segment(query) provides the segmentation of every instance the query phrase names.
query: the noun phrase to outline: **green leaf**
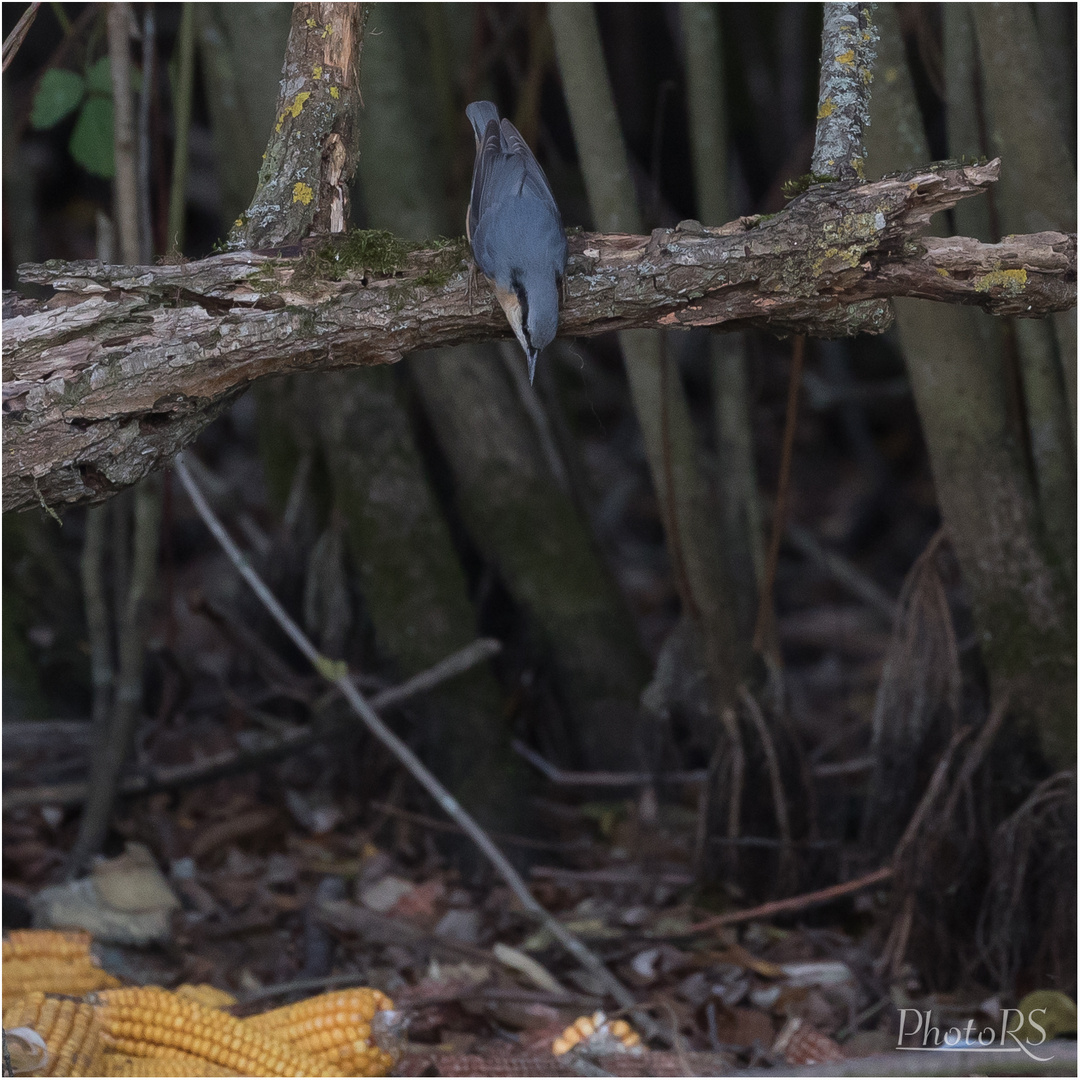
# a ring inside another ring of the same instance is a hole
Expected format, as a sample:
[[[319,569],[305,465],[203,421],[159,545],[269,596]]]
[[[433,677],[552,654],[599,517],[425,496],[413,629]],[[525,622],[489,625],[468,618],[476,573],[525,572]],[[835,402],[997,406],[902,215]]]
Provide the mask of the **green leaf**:
[[[111,97],[113,90],[111,76],[111,64],[108,56],[103,56],[86,71],[86,81],[89,92]],[[131,90],[137,94],[141,91],[142,80],[140,71],[132,66],[130,77]]]
[[[88,98],[84,105],[70,140],[69,149],[76,161],[91,173],[103,178],[112,178],[115,170],[113,150],[113,104],[111,99],[95,95]]]
[[[111,69],[109,56],[103,56],[86,71],[86,79],[88,90],[93,93],[112,96]]]
[[[34,100],[30,122],[32,127],[39,130],[52,127],[76,108],[84,96],[85,86],[83,78],[75,72],[57,68],[51,68],[44,73]]]

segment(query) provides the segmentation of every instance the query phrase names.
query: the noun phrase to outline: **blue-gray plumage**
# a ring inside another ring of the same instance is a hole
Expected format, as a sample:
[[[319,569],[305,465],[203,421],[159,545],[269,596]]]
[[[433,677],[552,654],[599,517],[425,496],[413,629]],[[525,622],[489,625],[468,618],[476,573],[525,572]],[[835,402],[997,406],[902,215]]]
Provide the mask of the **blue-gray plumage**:
[[[477,148],[466,228],[477,267],[488,278],[518,340],[525,351],[532,383],[538,354],[555,338],[558,324],[559,284],[566,267],[567,243],[561,217],[543,170],[511,121],[500,118],[493,102],[480,101],[471,103],[465,110],[474,130]]]

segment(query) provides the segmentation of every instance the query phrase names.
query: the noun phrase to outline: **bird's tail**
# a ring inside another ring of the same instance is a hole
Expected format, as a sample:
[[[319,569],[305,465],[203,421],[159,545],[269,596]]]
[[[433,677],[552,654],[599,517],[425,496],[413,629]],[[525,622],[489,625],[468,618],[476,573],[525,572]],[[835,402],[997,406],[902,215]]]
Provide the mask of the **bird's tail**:
[[[473,127],[477,142],[481,142],[490,120],[494,120],[498,125],[499,117],[497,107],[491,101],[477,101],[467,105],[466,114]]]

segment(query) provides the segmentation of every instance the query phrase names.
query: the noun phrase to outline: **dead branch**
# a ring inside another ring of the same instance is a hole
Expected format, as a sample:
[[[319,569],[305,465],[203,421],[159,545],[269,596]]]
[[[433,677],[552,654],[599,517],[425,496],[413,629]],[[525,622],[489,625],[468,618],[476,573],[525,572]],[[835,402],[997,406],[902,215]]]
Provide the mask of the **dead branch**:
[[[21,280],[56,290],[45,302],[5,293],[3,322],[4,510],[103,500],[169,460],[237,394],[259,378],[287,372],[393,362],[409,351],[506,335],[505,319],[488,291],[470,299],[464,244],[404,254],[390,269],[375,274],[350,242],[325,239],[273,251],[232,253],[177,265],[124,267],[88,262],[22,266]],[[984,165],[930,167],[867,184],[844,182],[812,187],[774,217],[745,218],[715,229],[688,222],[644,236],[581,234],[572,235],[562,334],[591,335],[634,326],[758,328],[823,337],[882,332],[892,320],[887,298],[905,296],[978,305],[995,314],[1037,317],[1076,305],[1076,235],[1040,232],[987,245],[968,238],[922,237],[931,216],[984,189],[999,177],[999,160]]]
[[[691,926],[688,932],[698,933],[744,922],[767,918],[777,914],[799,911],[831,901],[883,882],[891,878],[894,872],[892,866],[886,866],[858,878],[819,890],[780,900],[768,902],[759,906],[710,917]]]

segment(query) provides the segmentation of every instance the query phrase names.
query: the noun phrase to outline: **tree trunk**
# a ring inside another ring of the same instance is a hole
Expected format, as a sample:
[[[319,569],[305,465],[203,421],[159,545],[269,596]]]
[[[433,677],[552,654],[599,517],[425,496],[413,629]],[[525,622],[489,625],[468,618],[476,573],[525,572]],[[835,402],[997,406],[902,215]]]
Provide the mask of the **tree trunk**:
[[[993,684],[999,692],[1011,687],[1014,707],[1035,729],[1047,759],[1057,768],[1069,768],[1075,759],[1075,597],[1060,566],[1049,554],[1034,495],[1007,417],[1003,372],[990,366],[981,350],[972,312],[900,299],[895,304],[898,329],[928,448],[940,506],[971,596],[980,645]],[[897,70],[898,79],[878,79],[872,104],[873,122],[867,134],[868,166],[872,175],[898,170],[928,154],[893,4],[878,8],[881,71]]]
[[[1062,135],[1060,105],[1049,91],[1044,57],[1031,8],[1014,4],[978,4],[971,8],[978,43],[990,152],[1010,163],[993,195],[1002,233],[1019,233],[1038,223],[1038,228],[1076,230],[1076,168]],[[1063,313],[1044,323],[1017,322],[1015,330],[1029,444],[1040,510],[1052,548],[1075,592],[1076,576],[1076,356],[1075,313]]]
[[[519,386],[509,365],[524,360],[490,344],[416,355],[408,360],[408,374],[453,474],[455,504],[477,548],[500,578],[534,629],[537,650],[548,662],[570,736],[590,768],[636,767],[631,732],[638,698],[646,675],[644,655],[635,639],[629,615],[579,513],[556,471],[561,468],[545,416],[529,386]],[[369,61],[371,116],[361,174],[372,222],[416,238],[454,231],[465,206],[447,208],[444,197],[448,170],[432,164],[442,161],[435,104],[440,98],[438,87],[408,64],[407,51],[418,38],[438,51],[419,7],[388,5],[376,10],[381,33]],[[488,287],[481,281],[477,290],[486,296]]]
[[[679,373],[662,339],[654,333],[626,330],[619,336],[634,405],[641,428],[683,609],[700,634],[716,701],[716,715],[737,701],[737,688],[745,676],[750,656],[747,638],[739,633],[737,609],[727,568],[717,554],[717,535],[714,524],[721,516],[699,467],[697,440]],[[594,9],[589,5],[558,5],[549,7],[549,17],[593,217],[601,228],[640,231],[641,222],[608,77]],[[698,735],[707,753],[714,746],[718,728]]]
[[[764,546],[753,439],[745,334],[709,335],[710,359],[718,464],[716,484],[720,512],[720,544],[735,605],[740,632],[745,638],[752,635],[764,565]],[[688,85],[687,95],[698,215],[706,223],[724,222],[730,218],[727,105],[724,94],[719,10],[713,3],[680,4]]]

